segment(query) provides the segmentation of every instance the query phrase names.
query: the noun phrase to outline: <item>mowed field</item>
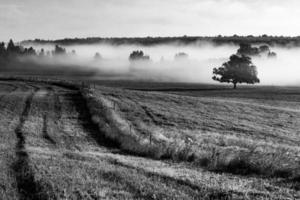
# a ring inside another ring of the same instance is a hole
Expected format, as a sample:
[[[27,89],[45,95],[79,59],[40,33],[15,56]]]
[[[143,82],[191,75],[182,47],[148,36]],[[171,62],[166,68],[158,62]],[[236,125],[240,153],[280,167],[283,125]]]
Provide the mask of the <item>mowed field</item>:
[[[300,159],[300,131],[300,88],[260,87],[247,87],[236,90],[215,86],[148,84],[117,82],[98,82],[93,92],[97,98],[113,102],[115,114],[127,122],[139,137],[149,139],[150,143],[165,144],[164,148],[155,155],[144,155],[122,147],[119,140],[107,139],[107,134],[100,131],[97,125],[93,123],[85,100],[78,90],[42,83],[15,81],[0,81],[0,199],[300,199],[299,171]],[[166,151],[170,147],[172,153]]]

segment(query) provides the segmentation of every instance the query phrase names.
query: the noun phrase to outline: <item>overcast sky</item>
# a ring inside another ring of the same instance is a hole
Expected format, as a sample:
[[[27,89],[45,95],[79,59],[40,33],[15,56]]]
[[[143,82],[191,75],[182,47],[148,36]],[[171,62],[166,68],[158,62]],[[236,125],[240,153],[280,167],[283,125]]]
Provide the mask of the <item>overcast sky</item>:
[[[7,40],[11,38],[18,40],[39,38],[46,39],[55,39],[69,37],[88,37],[97,36],[101,37],[162,36],[171,36],[194,35],[200,36],[207,35],[231,35],[235,34],[246,35],[259,35],[263,34],[278,35],[300,35],[300,0],[0,0],[0,40]]]

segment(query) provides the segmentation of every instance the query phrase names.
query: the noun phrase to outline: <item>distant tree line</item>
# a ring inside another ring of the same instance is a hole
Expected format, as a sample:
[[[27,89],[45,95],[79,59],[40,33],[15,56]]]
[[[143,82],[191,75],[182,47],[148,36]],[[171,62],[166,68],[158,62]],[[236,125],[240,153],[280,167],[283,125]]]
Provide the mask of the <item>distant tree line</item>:
[[[55,45],[53,50],[51,52],[50,50],[46,51],[43,49],[37,50],[32,47],[25,47],[19,44],[14,43],[11,39],[7,44],[3,42],[0,42],[0,69],[3,70],[11,69],[15,67],[23,68],[22,67],[22,66],[29,65],[34,66],[34,60],[28,59],[20,59],[23,58],[51,58],[61,56],[72,56],[76,55],[76,54],[75,50],[72,50],[72,51],[68,53],[65,48],[64,48],[59,45]]]
[[[7,46],[4,42],[0,42],[0,60],[1,62],[14,60],[18,57],[27,56],[50,56],[67,55],[66,49],[58,45],[55,45],[54,50],[50,52],[50,51],[45,52],[44,48],[43,50],[42,48],[39,52],[32,47],[28,47],[28,48],[22,46],[14,43],[13,40],[10,40],[7,44]],[[75,55],[76,54],[75,50],[72,50],[71,55]]]
[[[28,43],[51,44],[68,45],[81,44],[85,44],[106,43],[114,45],[137,44],[147,46],[155,45],[160,44],[177,43],[184,44],[193,44],[196,42],[210,42],[216,45],[231,44],[238,45],[242,43],[253,44],[266,44],[272,46],[276,45],[289,47],[296,46],[300,46],[300,36],[295,37],[275,36],[270,36],[266,35],[256,36],[248,35],[250,36],[240,36],[236,35],[230,36],[220,36],[209,37],[204,36],[200,37],[196,36],[169,37],[141,37],[129,38],[125,37],[117,38],[103,38],[99,37],[79,38],[68,38],[57,40],[43,40],[39,39],[23,41],[22,43],[28,44]]]
[[[259,56],[266,55],[268,57],[276,57],[277,54],[276,53],[271,51],[269,46],[267,45],[262,45],[258,47],[252,47],[251,44],[247,43],[243,43],[239,45],[241,46],[240,47],[237,51],[237,55],[243,55],[251,57],[254,56]]]
[[[129,61],[133,62],[136,61],[150,61],[150,57],[149,55],[145,55],[143,51],[141,50],[136,50],[132,52],[129,56]],[[187,60],[188,58],[188,54],[184,52],[179,52],[174,55],[174,60]]]
[[[36,51],[31,47],[27,48],[21,47],[23,46],[15,45],[13,41],[14,40],[10,40],[6,46],[4,42],[1,42],[0,45],[0,60],[5,61],[3,60],[8,60],[17,56],[21,56],[36,55]]]

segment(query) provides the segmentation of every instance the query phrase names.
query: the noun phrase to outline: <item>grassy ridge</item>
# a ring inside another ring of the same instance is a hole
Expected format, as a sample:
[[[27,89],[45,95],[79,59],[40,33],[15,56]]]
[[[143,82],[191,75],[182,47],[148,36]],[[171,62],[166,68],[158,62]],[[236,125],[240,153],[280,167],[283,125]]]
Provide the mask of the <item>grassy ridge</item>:
[[[224,101],[220,99],[197,98],[157,93],[141,92],[101,87],[98,91],[91,91],[88,101],[95,122],[100,124],[103,131],[108,133],[108,137],[119,142],[123,148],[132,152],[157,158],[170,158],[174,160],[189,161],[214,171],[229,172],[239,174],[256,174],[274,177],[282,177],[297,180],[299,176],[299,133],[297,128],[300,116],[299,112],[287,109],[277,108],[270,105],[252,104],[241,101]],[[114,130],[105,130],[105,126],[102,122],[115,125]],[[105,113],[106,119],[101,119],[99,113]],[[97,104],[101,105],[97,110]]]

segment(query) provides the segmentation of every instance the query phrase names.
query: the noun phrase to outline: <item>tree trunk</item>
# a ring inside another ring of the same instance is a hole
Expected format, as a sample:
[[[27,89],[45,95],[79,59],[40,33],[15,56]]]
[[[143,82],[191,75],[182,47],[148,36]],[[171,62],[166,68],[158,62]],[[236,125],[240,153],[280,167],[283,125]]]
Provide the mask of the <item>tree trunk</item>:
[[[234,82],[233,85],[234,83],[233,89],[236,89],[237,87],[237,83]]]

